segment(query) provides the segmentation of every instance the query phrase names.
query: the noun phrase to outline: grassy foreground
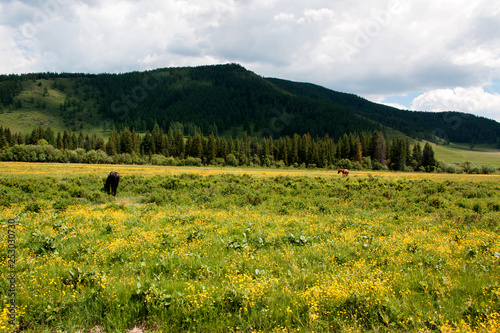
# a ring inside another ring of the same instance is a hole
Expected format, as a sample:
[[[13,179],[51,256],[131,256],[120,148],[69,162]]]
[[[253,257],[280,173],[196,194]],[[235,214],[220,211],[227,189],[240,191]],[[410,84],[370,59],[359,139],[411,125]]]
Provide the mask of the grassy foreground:
[[[208,332],[338,331],[343,332],[367,331],[382,332],[396,331],[491,332],[500,330],[500,182],[500,176],[433,175],[394,173],[354,173],[348,179],[323,171],[213,169],[11,163],[0,163],[0,220],[3,227],[0,249],[2,259],[0,331],[8,332],[9,282],[3,272],[7,271],[7,223],[10,218],[16,219],[18,330],[32,332],[169,332],[177,331]],[[100,191],[106,175],[111,170],[120,171],[122,178],[116,199]]]

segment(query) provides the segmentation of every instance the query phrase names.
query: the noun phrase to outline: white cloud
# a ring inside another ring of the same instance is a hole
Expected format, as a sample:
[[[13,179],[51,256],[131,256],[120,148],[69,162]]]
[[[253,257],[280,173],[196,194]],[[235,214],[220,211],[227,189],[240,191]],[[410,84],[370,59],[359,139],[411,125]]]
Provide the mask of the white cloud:
[[[37,62],[36,55],[30,54],[29,49],[29,43],[20,43],[14,39],[13,29],[5,26],[0,26],[0,59],[2,59],[0,63],[0,68],[10,69],[3,73],[9,73],[28,72],[36,68]]]
[[[344,1],[314,0],[303,2],[280,0],[259,1],[253,0],[111,0],[107,1],[83,0],[3,0],[0,6],[0,73],[44,71],[99,72],[121,72],[171,66],[183,66],[231,62],[236,62],[261,75],[315,83],[337,90],[364,95],[394,96],[416,91],[429,92],[425,97],[434,96],[434,105],[448,103],[447,94],[434,92],[458,87],[482,87],[500,77],[500,8],[497,1],[436,0],[384,0],[369,4],[361,0]],[[492,114],[481,93],[474,93],[471,98],[480,98],[476,107],[467,110]]]
[[[500,94],[494,94],[486,92],[483,88],[479,87],[465,88],[458,87],[454,89],[438,89],[427,92],[416,98],[413,102],[411,108],[414,110],[439,111],[457,111],[475,114],[500,121]]]
[[[272,18],[276,21],[295,21],[295,15],[292,13],[280,13],[278,14],[277,14]]]
[[[334,20],[336,17],[336,15],[334,11],[328,8],[323,8],[319,9],[305,9],[303,19],[306,21],[321,21],[325,20],[330,21]],[[299,20],[299,24],[303,21]]]

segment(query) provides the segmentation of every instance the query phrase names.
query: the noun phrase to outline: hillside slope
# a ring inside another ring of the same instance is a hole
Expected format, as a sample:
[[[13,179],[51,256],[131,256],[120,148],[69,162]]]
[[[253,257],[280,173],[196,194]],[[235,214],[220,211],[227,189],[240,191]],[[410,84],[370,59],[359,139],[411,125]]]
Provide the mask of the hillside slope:
[[[129,126],[138,131],[151,130],[156,123],[166,130],[172,125],[183,126],[186,134],[199,130],[207,135],[211,132],[239,136],[245,131],[251,135],[269,135],[276,137],[287,135],[310,133],[313,137],[328,134],[336,139],[346,132],[370,132],[374,130],[381,130],[387,133],[398,131],[404,135],[435,141],[437,136],[455,142],[495,143],[500,136],[500,124],[492,120],[456,112],[438,113],[404,111],[371,102],[352,94],[340,93],[315,85],[261,77],[236,64],[179,68],[166,68],[150,71],[119,74],[97,74],[41,73],[18,75],[0,76],[0,123],[20,131],[26,131],[37,125],[52,126],[55,130],[68,129],[76,131],[82,129],[89,132],[107,130],[113,127]]]

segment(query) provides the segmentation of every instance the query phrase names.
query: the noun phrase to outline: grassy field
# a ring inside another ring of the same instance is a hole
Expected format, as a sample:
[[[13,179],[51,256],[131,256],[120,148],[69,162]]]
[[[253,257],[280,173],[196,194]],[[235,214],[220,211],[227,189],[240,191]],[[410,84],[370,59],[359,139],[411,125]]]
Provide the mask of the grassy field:
[[[479,164],[490,164],[500,169],[500,150],[490,146],[479,145],[474,147],[474,150],[471,150],[470,146],[464,144],[460,145],[451,143],[450,145],[438,145],[432,144],[437,159],[450,163],[455,162],[469,162]]]
[[[91,134],[101,134],[101,120],[99,115],[97,114],[95,100],[91,98],[83,99],[84,91],[73,88],[74,84],[70,79],[59,78],[57,81],[60,86],[65,85],[64,91],[57,89],[52,89],[56,81],[42,79],[22,82],[25,88],[15,99],[21,102],[21,106],[16,106],[5,107],[0,110],[0,122],[5,126],[10,128],[12,132],[30,133],[36,127],[41,126],[46,127],[50,126],[55,132],[64,132],[65,129],[76,131],[83,129],[84,132]],[[64,120],[60,108],[66,102],[68,118]],[[77,100],[81,102],[80,109],[72,102]],[[78,99],[73,98],[75,95],[76,91]]]
[[[347,179],[328,171],[206,168],[9,163],[0,163],[0,220],[4,229],[0,245],[2,271],[7,272],[7,223],[10,218],[16,219],[16,298],[19,331],[28,332],[330,332],[494,332],[500,330],[500,182],[500,176],[354,172]],[[0,316],[0,331],[8,332],[9,283],[2,272],[0,289],[3,304]],[[101,190],[105,176],[112,170],[120,172],[122,177],[116,198],[108,196]]]

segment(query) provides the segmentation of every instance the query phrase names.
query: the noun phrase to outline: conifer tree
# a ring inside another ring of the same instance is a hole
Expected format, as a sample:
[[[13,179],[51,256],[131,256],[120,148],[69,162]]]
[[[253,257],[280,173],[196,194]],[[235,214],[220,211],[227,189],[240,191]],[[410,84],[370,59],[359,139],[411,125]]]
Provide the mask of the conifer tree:
[[[234,156],[235,151],[234,142],[232,138],[232,136],[230,136],[227,142],[226,151],[226,156],[230,154],[233,154]]]
[[[421,166],[422,158],[422,150],[420,145],[418,142],[414,145],[412,155],[412,165],[414,169],[415,170],[419,170],[417,169]]]
[[[85,139],[83,133],[83,132],[81,129],[79,133],[77,147],[80,148],[84,148]]]
[[[363,152],[361,143],[359,137],[355,137],[354,139],[353,137],[353,145],[351,148],[351,160],[353,161],[362,162]]]
[[[103,138],[99,136],[98,138],[94,133],[95,139],[93,149],[96,150],[100,150],[105,151],[105,143]]]
[[[56,140],[56,148],[61,150],[65,148],[64,147],[62,136],[60,132],[58,132]]]
[[[107,155],[112,156],[116,155],[119,151],[119,141],[118,132],[114,129],[113,129],[106,145],[106,151]]]
[[[130,131],[128,127],[126,127],[121,131],[120,136],[120,153],[125,153],[132,154],[134,150],[134,144],[131,131]]]
[[[174,144],[176,153],[176,156],[182,158],[184,157],[185,150],[185,146],[183,134],[181,130],[179,129],[176,134],[175,136],[175,140]]]
[[[204,158],[206,159],[206,163],[209,164],[213,162],[215,160],[216,156],[216,142],[215,137],[213,133],[211,133],[208,138],[206,149],[204,153]]]
[[[146,134],[145,134],[140,147],[141,154],[147,155],[151,156],[155,152],[154,145],[155,145],[150,132],[146,130]]]
[[[192,138],[190,156],[197,158],[202,158],[203,152],[203,140],[201,136],[198,132],[195,132]]]
[[[2,149],[8,146],[7,141],[5,138],[5,136],[4,131],[2,127],[0,127],[0,149]]]
[[[72,132],[71,137],[70,149],[74,150],[78,148],[78,139],[75,133],[73,133]]]
[[[434,152],[431,145],[427,142],[425,143],[422,153],[422,159],[421,164],[426,170],[427,171],[433,171],[436,166],[437,166],[437,162],[434,155]]]

